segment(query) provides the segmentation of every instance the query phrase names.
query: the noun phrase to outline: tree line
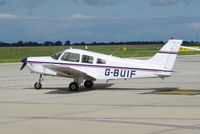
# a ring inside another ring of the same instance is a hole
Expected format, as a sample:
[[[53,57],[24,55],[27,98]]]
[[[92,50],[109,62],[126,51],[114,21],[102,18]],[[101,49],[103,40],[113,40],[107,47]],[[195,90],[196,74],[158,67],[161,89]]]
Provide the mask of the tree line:
[[[1,42],[0,40],[0,47],[15,47],[19,46],[21,47],[38,46],[77,46],[94,45],[156,45],[165,44],[165,42],[163,41],[137,41],[121,42],[107,42],[109,43],[103,42],[97,42],[87,43],[83,42],[77,43],[72,43],[68,40],[64,42],[60,41],[54,41],[56,42],[51,41],[46,41],[42,43],[35,42],[29,41],[31,42],[27,42],[19,41],[15,43],[9,43]],[[190,46],[200,44],[199,42],[189,41],[184,41],[183,44],[184,45]]]

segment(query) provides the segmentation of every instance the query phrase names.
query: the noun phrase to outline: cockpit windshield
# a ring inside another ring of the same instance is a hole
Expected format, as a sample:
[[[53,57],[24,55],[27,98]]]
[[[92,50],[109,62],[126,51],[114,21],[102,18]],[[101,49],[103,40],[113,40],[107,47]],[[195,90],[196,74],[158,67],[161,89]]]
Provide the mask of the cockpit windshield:
[[[63,52],[64,51],[59,51],[61,52],[56,53],[51,56],[53,59],[58,60],[58,59],[61,55]]]

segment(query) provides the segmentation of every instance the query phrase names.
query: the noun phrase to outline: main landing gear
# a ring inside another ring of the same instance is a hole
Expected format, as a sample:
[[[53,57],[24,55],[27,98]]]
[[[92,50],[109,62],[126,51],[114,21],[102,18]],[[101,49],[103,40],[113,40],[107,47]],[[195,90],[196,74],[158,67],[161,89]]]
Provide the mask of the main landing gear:
[[[86,80],[84,83],[85,88],[89,88],[88,89],[93,87],[93,81],[91,80]]]
[[[71,82],[69,85],[69,90],[72,91],[78,91],[79,85],[77,82]]]
[[[83,79],[77,78],[78,79],[75,78],[73,83],[72,81],[69,85],[69,90],[72,91],[78,91],[78,89],[83,81]],[[91,80],[85,80],[84,84],[85,88],[89,89],[93,87],[93,81]]]
[[[41,82],[43,79],[42,75],[40,73],[40,76],[38,82],[37,82],[34,84],[34,88],[38,90],[42,88],[42,86]]]

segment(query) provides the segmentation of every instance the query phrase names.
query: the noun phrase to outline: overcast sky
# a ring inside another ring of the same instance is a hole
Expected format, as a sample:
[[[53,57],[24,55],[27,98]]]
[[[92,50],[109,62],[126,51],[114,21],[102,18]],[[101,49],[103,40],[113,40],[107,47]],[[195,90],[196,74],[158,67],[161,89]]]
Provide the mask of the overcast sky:
[[[187,40],[192,40],[196,41],[198,33],[200,34],[200,0],[0,0],[0,41],[6,42],[27,41],[32,41],[43,42],[48,40],[53,41],[61,40],[62,41],[70,40],[72,42],[90,42],[97,41],[95,42],[125,41],[148,40],[167,40],[171,37]]]

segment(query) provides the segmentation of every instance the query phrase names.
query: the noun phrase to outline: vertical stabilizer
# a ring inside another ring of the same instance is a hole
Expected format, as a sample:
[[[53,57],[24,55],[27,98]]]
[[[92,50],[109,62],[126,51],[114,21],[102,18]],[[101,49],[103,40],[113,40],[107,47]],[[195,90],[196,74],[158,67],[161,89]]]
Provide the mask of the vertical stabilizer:
[[[182,40],[179,40],[171,39],[160,49],[161,50],[157,53],[150,59],[149,60],[150,63],[157,65],[162,68],[167,69],[172,69],[174,64],[180,47],[182,43]]]

